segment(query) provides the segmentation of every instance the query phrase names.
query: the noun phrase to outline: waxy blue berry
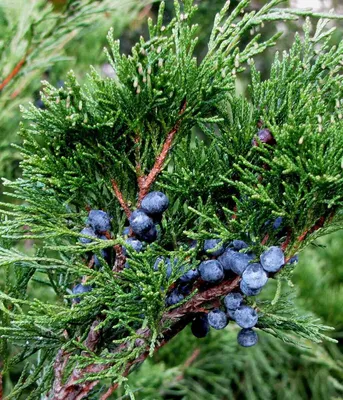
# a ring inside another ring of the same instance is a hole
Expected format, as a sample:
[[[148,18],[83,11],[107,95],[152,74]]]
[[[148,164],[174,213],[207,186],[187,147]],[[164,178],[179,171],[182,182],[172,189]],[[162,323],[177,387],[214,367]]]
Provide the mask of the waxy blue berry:
[[[177,290],[172,291],[169,296],[168,296],[166,300],[166,304],[167,306],[171,306],[176,304],[180,302],[184,299],[184,295],[182,294],[176,289]]]
[[[255,331],[254,331],[251,329],[243,329],[238,333],[237,340],[239,344],[240,345],[244,347],[250,347],[255,345],[258,341],[258,336]]]
[[[197,280],[199,276],[199,271],[196,269],[192,269],[188,271],[179,278],[181,282],[191,282]]]
[[[163,264],[164,263],[166,270],[166,275],[167,279],[169,279],[172,273],[172,265],[170,259],[168,258],[165,259],[164,257],[158,257],[155,262],[153,268],[156,272],[157,271],[159,270],[159,266]],[[175,264],[175,259],[174,261],[174,266]]]
[[[242,279],[245,283],[250,289],[259,289],[263,287],[267,282],[268,281],[268,277],[265,271],[260,263],[253,263],[248,265],[244,272],[243,271]]]
[[[137,252],[141,252],[143,248],[143,246],[142,242],[137,239],[133,238],[128,238],[125,242],[127,245],[131,246],[133,250]],[[126,257],[127,254],[127,250],[126,247],[123,246],[123,253]]]
[[[279,229],[283,222],[283,218],[281,217],[277,217],[274,222],[273,225],[273,229],[275,230]]]
[[[157,240],[158,233],[155,225],[153,225],[151,229],[148,231],[139,235],[138,236],[139,239],[144,241],[148,243],[152,243]]]
[[[224,273],[222,265],[216,260],[208,260],[200,263],[199,268],[199,272],[202,279],[203,280],[207,282],[217,282],[221,281],[224,277]]]
[[[221,255],[224,251],[225,249],[223,243],[221,239],[209,239],[204,241],[204,250],[208,255],[216,257]]]
[[[143,199],[141,203],[142,208],[149,214],[162,214],[168,208],[169,204],[169,200],[167,196],[163,193],[158,191],[153,191],[146,195]]]
[[[249,254],[241,253],[234,253],[230,261],[230,266],[232,271],[238,275],[242,275],[245,270],[248,266],[250,261],[252,261],[255,257],[255,255],[250,253]]]
[[[88,220],[88,224],[92,227],[95,232],[102,232],[109,231],[111,227],[111,220],[108,214],[105,212],[101,210],[91,210],[89,213]]]
[[[211,327],[217,330],[224,329],[228,323],[226,314],[222,311],[218,309],[214,309],[208,313],[208,322]]]
[[[206,313],[201,315],[197,315],[193,321],[191,326],[191,330],[194,336],[198,338],[202,338],[206,336],[208,333],[210,329]]]
[[[78,294],[87,293],[85,292],[90,292],[92,289],[92,287],[88,285],[77,284],[72,290],[72,293],[77,295]],[[82,300],[78,297],[77,297],[73,299],[76,303],[78,303]]]
[[[234,250],[238,251],[240,250],[248,247],[248,244],[241,240],[233,240],[231,244],[234,249]]]
[[[93,229],[89,227],[85,227],[87,228],[82,229],[80,233],[83,235],[87,235],[93,237],[97,237]],[[85,244],[91,243],[93,241],[92,238],[88,238],[80,237],[79,240],[80,243]]]
[[[257,296],[262,290],[262,288],[256,289],[252,289],[248,286],[244,280],[241,280],[240,284],[240,288],[243,294],[247,296]]]
[[[136,234],[141,236],[149,231],[153,228],[154,224],[152,219],[141,209],[136,209],[138,210],[133,211],[129,218],[130,226],[133,232]]]
[[[218,257],[218,260],[222,266],[225,271],[227,271],[231,270],[231,263],[232,259],[236,253],[236,252],[231,249],[226,249],[222,255]]]
[[[252,307],[243,305],[236,310],[234,316],[235,316],[235,320],[238,325],[243,328],[251,328],[255,326],[258,320],[258,315],[256,311]]]
[[[240,307],[243,301],[243,296],[239,293],[229,293],[224,299],[224,304],[226,308],[226,309],[235,310]]]
[[[227,313],[226,314],[229,319],[234,320],[235,320],[235,319],[234,315],[236,310],[227,309]]]
[[[288,264],[292,264],[300,262],[299,261],[299,256],[297,255],[293,256],[288,262]]]
[[[281,248],[276,246],[271,246],[270,248],[262,253],[260,257],[260,261],[264,270],[268,272],[276,272],[280,270],[281,268],[285,263],[285,259],[284,254]]]

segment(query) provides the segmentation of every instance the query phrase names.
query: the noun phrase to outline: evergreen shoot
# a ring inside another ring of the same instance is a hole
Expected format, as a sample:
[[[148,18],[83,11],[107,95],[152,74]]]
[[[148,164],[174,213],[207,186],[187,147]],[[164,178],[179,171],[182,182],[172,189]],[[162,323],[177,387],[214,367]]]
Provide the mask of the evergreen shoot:
[[[42,97],[46,109],[39,109],[33,105],[21,111],[27,123],[21,126],[22,177],[14,181],[4,180],[11,202],[1,204],[2,212],[0,262],[3,280],[0,289],[0,350],[5,378],[18,363],[24,365],[20,378],[6,399],[107,399],[118,390],[134,399],[128,376],[189,325],[195,337],[200,338],[231,325],[238,326],[232,346],[259,347],[259,336],[278,345],[273,336],[293,345],[304,346],[309,342],[336,341],[329,335],[331,329],[295,305],[292,276],[300,252],[320,236],[342,227],[343,183],[343,88],[342,84],[343,44],[330,45],[334,29],[329,27],[329,18],[341,17],[276,8],[282,1],[272,0],[258,11],[246,11],[250,0],[243,0],[229,13],[229,1],[216,16],[206,55],[199,61],[194,55],[199,27],[193,24],[197,9],[192,0],[175,1],[175,16],[165,24],[163,1],[156,21],[149,20],[149,37],[140,39],[129,54],[123,55],[110,30],[106,53],[115,73],[114,78],[103,78],[91,68],[87,85],[79,84],[74,73],[70,71],[64,87],[56,88],[45,81]],[[280,33],[268,38],[254,32],[254,28],[277,21],[294,20],[303,16],[321,18],[312,26],[309,17],[288,51],[276,55],[268,78],[263,80],[254,64],[254,57],[277,43]],[[237,94],[235,88],[237,76],[244,71],[251,76],[248,97]],[[31,285],[39,285],[51,298],[32,297]],[[26,252],[20,244],[32,239],[36,245]],[[274,293],[263,291],[276,280]]]

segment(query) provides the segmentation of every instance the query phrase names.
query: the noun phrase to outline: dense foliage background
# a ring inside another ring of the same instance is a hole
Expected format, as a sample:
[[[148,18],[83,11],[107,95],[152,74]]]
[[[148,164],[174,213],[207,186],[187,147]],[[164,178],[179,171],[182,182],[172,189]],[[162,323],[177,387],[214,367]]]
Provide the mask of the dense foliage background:
[[[326,237],[300,255],[300,261],[293,279],[299,290],[298,304],[305,310],[312,312],[326,324],[335,328],[332,336],[338,340],[338,344],[308,344],[307,348],[299,349],[262,334],[259,345],[252,349],[239,348],[235,341],[237,328],[229,325],[224,331],[212,332],[210,337],[201,341],[196,340],[187,329],[160,352],[130,376],[129,381],[138,399],[290,399],[294,400],[307,399],[338,399],[343,397],[343,245],[343,233],[337,232]],[[39,107],[44,107],[39,94],[41,80],[47,80],[55,86],[62,85],[69,70],[73,69],[81,82],[85,79],[91,64],[103,74],[111,76],[112,71],[102,49],[106,44],[106,34],[110,27],[114,28],[114,35],[121,38],[122,48],[125,53],[145,30],[145,19],[157,12],[158,2],[127,1],[99,2],[94,15],[87,23],[82,19],[76,23],[72,18],[66,23],[77,25],[68,31],[62,31],[57,41],[58,26],[45,37],[48,26],[44,25],[37,37],[26,28],[47,11],[45,7],[50,7],[49,12],[56,18],[66,12],[64,1],[56,1],[51,4],[43,1],[35,8],[27,2],[0,0],[0,83],[19,61],[18,54],[27,52],[26,41],[30,44],[47,42],[46,47],[36,54],[38,59],[28,65],[9,86],[0,91],[0,173],[2,177],[9,178],[20,175],[19,156],[11,144],[20,140],[17,136],[20,118],[19,104],[24,105],[31,101]],[[216,12],[222,7],[223,0],[198,0],[201,18],[204,28],[201,32],[197,52],[201,57]],[[281,26],[284,33],[278,44],[278,49],[286,48],[299,23],[291,22]],[[9,393],[21,373],[19,365],[13,373],[4,377],[4,393]],[[340,13],[339,0],[318,2],[309,5],[322,10],[333,8]],[[260,71],[269,65],[276,49],[270,49],[256,61]],[[31,285],[29,294],[33,299],[39,290],[41,299],[44,289],[38,279]],[[239,82],[239,91],[246,91],[247,82],[243,74]],[[259,8],[266,2],[254,0],[251,7]],[[275,33],[274,27],[268,25],[263,28],[270,34]],[[301,7],[305,2],[295,1],[290,6]],[[337,31],[337,41],[341,40],[342,28]],[[31,243],[27,241],[25,251],[30,252]],[[170,14],[172,6],[172,0],[166,4]],[[119,390],[115,396],[122,398],[123,393]],[[52,294],[47,290],[46,299]],[[0,284],[4,277],[0,273]],[[231,1],[233,7],[237,1]],[[37,50],[30,50],[30,54]]]

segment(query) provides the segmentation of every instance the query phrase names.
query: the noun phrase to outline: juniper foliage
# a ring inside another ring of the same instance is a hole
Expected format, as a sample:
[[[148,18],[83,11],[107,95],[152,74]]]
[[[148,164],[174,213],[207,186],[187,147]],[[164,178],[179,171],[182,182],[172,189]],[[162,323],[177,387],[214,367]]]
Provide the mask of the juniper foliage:
[[[0,119],[1,130],[0,137],[1,154],[0,159],[0,170],[1,176],[13,176],[13,170],[20,157],[19,152],[14,152],[9,143],[16,141],[15,133],[18,129],[18,106],[24,102],[29,102],[32,92],[39,89],[39,79],[57,63],[71,61],[65,50],[70,41],[76,41],[82,36],[84,41],[90,31],[89,27],[92,26],[92,31],[96,30],[97,20],[104,19],[104,14],[108,12],[108,20],[112,21],[112,16],[121,13],[133,14],[148,2],[143,1],[139,6],[135,0],[125,2],[89,0],[83,1],[74,0],[68,1],[58,12],[54,7],[53,2],[42,0],[31,2],[20,0],[13,1],[1,0],[0,5]],[[77,52],[80,57],[80,44]]]
[[[46,109],[40,110],[32,106],[22,112],[30,124],[21,129],[22,177],[13,182],[4,181],[17,204],[3,203],[1,234],[0,263],[6,279],[0,293],[1,351],[5,375],[18,363],[25,362],[23,374],[7,399],[19,398],[28,392],[31,400],[48,393],[51,398],[98,398],[103,390],[97,383],[123,385],[127,394],[134,395],[126,383],[127,375],[186,325],[192,314],[182,313],[198,294],[196,289],[178,305],[167,308],[165,300],[170,286],[188,269],[196,267],[202,259],[199,244],[210,237],[224,240],[242,239],[250,243],[247,250],[258,254],[271,245],[282,246],[288,259],[318,237],[333,229],[341,228],[342,182],[342,88],[339,83],[342,65],[343,44],[330,48],[331,29],[326,28],[327,20],[320,20],[312,36],[309,20],[304,26],[304,38],[298,35],[289,51],[275,58],[269,79],[262,81],[251,59],[276,42],[280,34],[264,39],[257,35],[243,45],[240,38],[253,27],[274,21],[298,18],[296,10],[274,9],[281,1],[273,0],[257,12],[244,12],[250,1],[242,0],[230,15],[228,1],[215,19],[207,53],[200,63],[194,57],[197,26],[190,23],[197,9],[191,0],[175,1],[175,16],[167,26],[163,24],[163,2],[156,23],[149,21],[149,38],[140,40],[129,55],[121,54],[119,42],[114,41],[110,31],[108,56],[116,74],[114,79],[104,79],[91,69],[88,86],[81,86],[71,71],[64,88],[57,89],[46,82],[43,97]],[[303,338],[318,343],[324,339],[333,340],[323,332],[331,329],[295,309],[291,296],[282,295],[281,286],[289,283],[295,265],[287,264],[276,277],[278,284],[274,297],[257,301],[260,316],[257,327],[287,342],[295,343]],[[121,248],[125,243],[122,232],[127,220],[126,209],[132,209],[153,185],[167,193],[171,206],[162,221],[160,240],[140,253],[127,249],[131,268],[120,268]],[[89,208],[106,210],[112,217],[112,235],[106,240],[97,239],[84,246],[79,241],[80,233],[86,222]],[[235,79],[251,63],[250,101],[235,94]],[[270,129],[277,145],[251,144],[259,126]],[[30,296],[30,286],[38,283],[52,294],[50,303]],[[82,281],[94,289],[79,295],[81,302],[73,304],[72,286]],[[27,254],[10,243],[31,239],[37,243]],[[169,257],[174,267],[169,277],[166,262],[154,269],[155,259],[162,256]],[[200,304],[210,310],[225,293],[219,292]],[[283,228],[274,231],[267,220],[283,216]],[[98,256],[101,268],[93,268],[89,253]],[[207,140],[192,139],[195,129],[201,130]],[[103,248],[112,252],[109,264],[102,255]],[[15,346],[16,355],[9,358],[8,346]],[[198,239],[198,245],[189,249],[191,239]]]
[[[342,350],[337,345],[329,342],[318,344],[306,341],[303,348],[285,344],[267,334],[259,334],[259,344],[253,348],[245,349],[236,345],[237,328],[231,322],[225,331],[214,332],[202,341],[193,338],[188,329],[181,333],[151,359],[147,360],[141,368],[130,375],[129,384],[137,399],[166,399],[172,397],[190,399],[216,399],[221,396],[230,399],[240,398],[249,400],[258,399],[300,399],[309,398],[319,400],[341,398],[343,391],[342,383],[343,375]],[[319,240],[316,247],[311,246],[303,252],[293,278],[298,293],[296,301],[298,307],[309,309],[336,328],[332,335],[338,339],[342,336],[342,316],[338,309],[343,300],[341,286],[342,232],[337,232]],[[270,298],[275,290],[275,285],[269,284],[259,298]],[[115,398],[120,398],[124,391],[119,389]]]

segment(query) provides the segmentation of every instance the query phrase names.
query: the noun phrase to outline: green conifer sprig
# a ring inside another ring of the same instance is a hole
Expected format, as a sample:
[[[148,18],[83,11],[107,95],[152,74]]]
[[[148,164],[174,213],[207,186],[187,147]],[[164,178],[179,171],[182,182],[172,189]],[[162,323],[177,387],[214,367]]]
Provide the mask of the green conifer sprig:
[[[56,11],[52,3],[44,0],[38,0],[31,3],[24,0],[14,2],[0,1],[0,8],[1,29],[0,36],[0,121],[1,125],[0,142],[1,149],[0,164],[0,171],[2,176],[12,177],[13,162],[20,159],[19,152],[14,152],[10,146],[10,142],[18,142],[15,135],[18,125],[17,111],[19,106],[24,101],[28,102],[37,80],[55,64],[61,61],[67,61],[68,57],[63,52],[66,45],[72,40],[85,33],[90,25],[94,23],[107,12],[114,14],[119,9],[123,12],[138,9],[146,4],[145,0],[139,3],[131,0],[126,2],[87,0],[81,2],[77,0],[67,1],[64,7]]]
[[[21,291],[0,290],[1,323],[0,332],[2,349],[9,343],[17,349],[20,360],[29,362],[33,353],[40,354],[35,372],[28,381],[33,388],[30,395],[49,392],[52,399],[81,399],[92,394],[99,381],[111,379],[112,385],[103,399],[125,382],[127,375],[186,326],[198,311],[213,308],[224,295],[238,287],[240,279],[226,280],[214,287],[207,288],[195,287],[191,295],[178,305],[169,308],[164,304],[168,290],[185,271],[200,264],[202,240],[211,236],[228,240],[250,236],[250,249],[259,254],[265,245],[281,245],[290,257],[313,239],[314,232],[321,235],[342,203],[341,169],[342,149],[340,108],[342,90],[338,83],[343,46],[329,51],[327,34],[321,21],[314,38],[310,39],[310,26],[306,25],[304,42],[297,37],[291,51],[275,61],[270,79],[263,83],[253,68],[250,103],[234,94],[235,79],[247,60],[275,43],[279,34],[260,43],[257,35],[243,47],[241,36],[253,26],[271,21],[295,18],[294,12],[273,10],[280,0],[272,1],[258,12],[242,13],[249,2],[243,0],[234,12],[228,16],[228,2],[217,16],[207,55],[199,62],[193,58],[196,28],[189,22],[196,9],[190,0],[181,5],[175,1],[176,16],[167,27],[163,25],[163,4],[156,24],[149,23],[150,39],[137,44],[130,55],[121,55],[118,43],[109,38],[112,64],[116,73],[115,79],[103,79],[92,70],[89,87],[81,87],[71,72],[65,88],[57,89],[46,83],[43,96],[47,109],[39,110],[32,106],[23,114],[31,123],[30,128],[22,127],[23,178],[6,184],[19,204],[3,205],[5,218],[0,229],[1,237],[12,240],[37,239],[37,246],[30,255],[16,249],[0,248],[0,267],[14,271],[14,286]],[[154,184],[166,188],[172,207],[162,222],[162,237],[158,244],[149,245],[142,254],[128,249],[129,269],[120,264],[124,242],[122,230],[131,211]],[[259,327],[285,340],[293,341],[285,332],[318,342],[325,338],[322,332],[326,327],[295,312],[293,305],[277,294],[272,302],[261,303],[262,318]],[[90,208],[102,208],[112,216],[113,237],[83,245],[77,241]],[[52,299],[50,303],[28,297],[27,288],[33,275],[51,289]],[[251,145],[259,125],[269,128],[278,145]],[[287,230],[279,237],[266,222],[275,216],[284,216]],[[70,288],[79,281],[94,288],[80,296],[81,302],[76,304]],[[167,278],[167,266],[163,262],[155,269],[156,256],[170,256],[176,265],[171,276]],[[199,140],[191,141],[193,127],[201,128],[211,144],[207,147]],[[17,397],[25,393],[29,386],[22,385],[27,372],[25,368],[22,377],[14,392]],[[111,263],[105,262],[100,250],[113,249]],[[101,267],[97,269],[87,255],[91,252],[99,256]],[[323,55],[317,56],[315,46],[320,39],[324,40]],[[13,364],[4,350],[5,374]],[[288,280],[293,267],[287,267],[279,279]],[[191,237],[199,241],[195,249],[186,248]],[[199,185],[199,192],[189,182]]]

